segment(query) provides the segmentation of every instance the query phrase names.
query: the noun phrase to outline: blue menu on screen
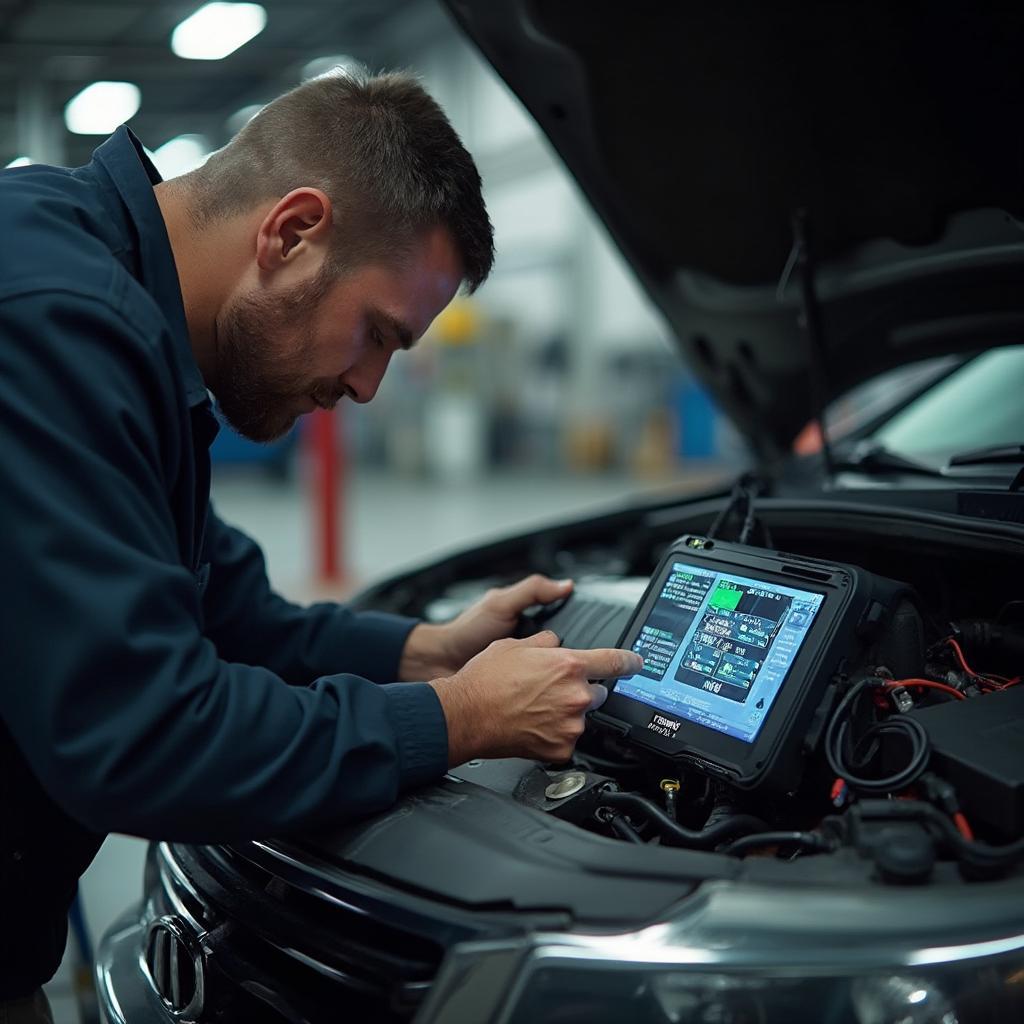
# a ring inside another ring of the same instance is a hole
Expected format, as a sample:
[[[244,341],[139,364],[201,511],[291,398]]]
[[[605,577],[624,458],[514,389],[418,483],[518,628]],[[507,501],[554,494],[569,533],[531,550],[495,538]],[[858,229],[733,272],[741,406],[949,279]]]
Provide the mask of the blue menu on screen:
[[[615,692],[749,743],[753,742],[767,717],[823,601],[823,595],[729,573],[675,562],[631,648],[645,659],[643,671],[616,683]]]

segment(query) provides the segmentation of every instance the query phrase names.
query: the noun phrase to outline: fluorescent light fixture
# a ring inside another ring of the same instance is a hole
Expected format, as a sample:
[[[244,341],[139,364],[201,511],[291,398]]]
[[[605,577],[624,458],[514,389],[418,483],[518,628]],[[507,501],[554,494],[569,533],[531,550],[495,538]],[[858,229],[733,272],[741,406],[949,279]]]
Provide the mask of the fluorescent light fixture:
[[[31,165],[34,162],[26,156],[17,156],[5,165],[5,168],[13,168]]]
[[[69,131],[76,134],[108,134],[132,117],[139,108],[142,96],[139,89],[134,83],[115,81],[97,81],[86,87],[67,103],[64,110],[64,120]]]
[[[151,159],[163,178],[168,179],[180,176],[202,165],[211,152],[207,139],[200,135],[180,135],[169,140],[152,153]]]
[[[301,78],[303,82],[326,75],[346,75],[363,69],[362,62],[351,56],[342,54],[333,56],[325,56],[312,59],[302,68]]]
[[[260,33],[265,26],[267,18],[265,9],[257,3],[227,2],[210,2],[201,7],[177,26],[171,35],[171,48],[177,56],[189,59],[215,60],[224,58]]]
[[[249,104],[236,111],[227,118],[225,123],[228,130],[232,136],[236,134],[254,117],[263,109],[264,104]]]

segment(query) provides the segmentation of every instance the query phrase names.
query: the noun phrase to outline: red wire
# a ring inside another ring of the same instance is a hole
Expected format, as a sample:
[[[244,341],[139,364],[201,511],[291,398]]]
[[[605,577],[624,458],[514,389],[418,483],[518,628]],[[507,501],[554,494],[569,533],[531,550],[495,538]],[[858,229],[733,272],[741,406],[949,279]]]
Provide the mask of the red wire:
[[[967,662],[959,643],[953,637],[949,637],[945,640],[953,649],[960,664],[964,671],[973,677],[979,677],[978,673],[971,669]]]
[[[992,676],[985,676],[983,677],[976,677],[973,681],[986,693],[990,693],[1001,689],[1009,680],[996,681]]]
[[[1003,689],[1018,684],[1021,680],[1021,675],[1008,680],[1004,677],[993,674],[983,675],[971,669],[958,642],[952,637],[947,637],[945,642],[952,647],[963,670],[980,683],[985,683],[993,686],[997,689]]]
[[[885,683],[887,689],[891,689],[899,686],[914,687],[921,687],[938,690],[949,694],[960,700],[966,699],[964,694],[952,687],[945,684],[926,679],[912,678]]]
[[[974,837],[973,832],[966,818],[962,812],[957,812],[952,816],[955,825],[963,838],[969,841],[973,841]]]

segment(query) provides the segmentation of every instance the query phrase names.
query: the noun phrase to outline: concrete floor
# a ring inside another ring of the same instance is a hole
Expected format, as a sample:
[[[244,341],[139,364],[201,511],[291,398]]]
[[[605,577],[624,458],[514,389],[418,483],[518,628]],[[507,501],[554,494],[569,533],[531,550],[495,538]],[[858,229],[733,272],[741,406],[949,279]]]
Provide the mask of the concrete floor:
[[[313,580],[312,518],[300,482],[281,483],[251,472],[219,472],[214,480],[213,498],[221,518],[242,528],[263,545],[271,580],[282,594],[299,601],[327,595],[339,596],[400,569],[498,535],[565,518],[608,510],[633,497],[683,485],[698,490],[723,477],[721,468],[699,465],[683,472],[673,481],[644,481],[622,476],[562,477],[503,475],[480,481],[448,485],[362,472],[346,482],[343,511],[346,582],[326,588]],[[145,842],[130,836],[110,836],[82,879],[81,890],[88,927],[95,941],[125,907],[140,897]],[[78,1024],[66,963],[47,989],[57,1024]]]

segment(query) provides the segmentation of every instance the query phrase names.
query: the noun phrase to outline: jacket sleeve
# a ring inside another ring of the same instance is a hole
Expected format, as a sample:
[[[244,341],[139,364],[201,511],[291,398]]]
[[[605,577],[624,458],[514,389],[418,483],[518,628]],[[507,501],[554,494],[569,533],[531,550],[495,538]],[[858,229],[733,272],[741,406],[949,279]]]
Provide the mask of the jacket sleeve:
[[[269,668],[290,683],[304,685],[322,675],[343,671],[383,683],[397,680],[401,651],[416,620],[384,613],[368,612],[356,613],[333,602],[321,602],[305,608],[288,602],[270,588],[260,547],[242,532],[223,523],[211,508],[201,557],[210,565],[209,582],[203,599],[205,634],[213,641],[221,657],[231,661],[247,662]]]
[[[0,448],[6,477],[0,503],[0,642],[5,657],[0,716],[45,790],[70,815],[97,832],[119,831],[168,840],[215,842],[266,836],[370,813],[391,804],[403,788],[435,778],[446,768],[446,729],[439,701],[427,684],[378,685],[355,675],[326,675],[306,687],[290,686],[266,668],[225,661],[201,629],[200,597],[193,573],[181,563],[168,496],[182,459],[182,396],[159,342],[99,299],[62,292],[41,292],[0,302]]]

